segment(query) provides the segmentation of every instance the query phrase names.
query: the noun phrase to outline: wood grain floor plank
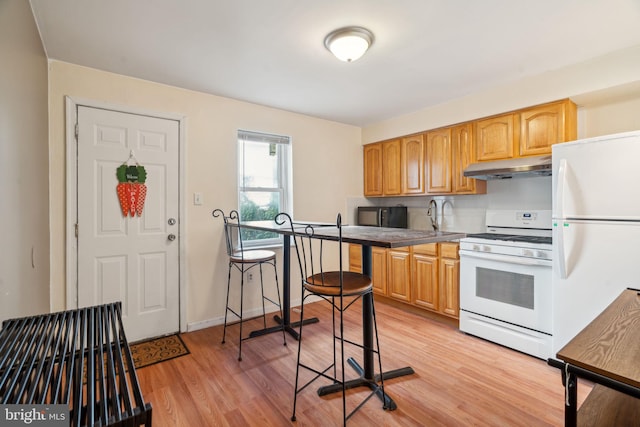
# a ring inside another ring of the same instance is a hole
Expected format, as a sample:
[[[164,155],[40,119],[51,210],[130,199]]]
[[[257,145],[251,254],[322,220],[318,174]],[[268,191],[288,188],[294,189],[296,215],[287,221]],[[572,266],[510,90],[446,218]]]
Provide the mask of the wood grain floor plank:
[[[410,366],[417,372],[413,375],[385,381],[385,388],[399,406],[396,411],[384,411],[378,398],[373,398],[348,421],[351,426],[528,426],[559,426],[563,424],[564,391],[559,371],[540,360],[460,332],[450,324],[403,311],[397,307],[376,302],[384,371]],[[282,342],[282,334],[272,334],[243,342],[243,361],[237,361],[238,326],[228,328],[226,344],[221,344],[222,327],[218,326],[181,335],[192,354],[137,370],[146,401],[152,402],[154,426],[291,426],[297,342],[288,336],[286,347]],[[339,394],[321,397],[317,395],[318,382],[299,394],[296,427],[339,425],[341,421],[341,400]],[[317,302],[305,306],[305,317],[319,316],[320,323],[305,326],[303,351],[310,362],[328,361],[331,357],[331,314],[325,303]],[[351,336],[359,339],[361,315],[357,304],[346,314]],[[348,391],[348,408],[367,395],[365,388]],[[579,402],[583,401],[591,388],[591,384],[579,383]],[[261,328],[262,320],[253,320],[245,324],[245,331]],[[347,352],[361,361],[359,350],[352,349]],[[354,377],[353,371],[347,365],[346,375]],[[292,320],[300,315],[293,311]]]

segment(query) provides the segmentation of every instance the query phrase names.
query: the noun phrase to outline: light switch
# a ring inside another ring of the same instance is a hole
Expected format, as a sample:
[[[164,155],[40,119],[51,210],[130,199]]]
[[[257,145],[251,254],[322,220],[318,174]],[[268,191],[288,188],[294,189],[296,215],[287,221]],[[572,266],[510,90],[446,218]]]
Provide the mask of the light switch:
[[[193,201],[194,205],[202,205],[203,201],[202,197],[202,193],[198,192],[195,192]]]

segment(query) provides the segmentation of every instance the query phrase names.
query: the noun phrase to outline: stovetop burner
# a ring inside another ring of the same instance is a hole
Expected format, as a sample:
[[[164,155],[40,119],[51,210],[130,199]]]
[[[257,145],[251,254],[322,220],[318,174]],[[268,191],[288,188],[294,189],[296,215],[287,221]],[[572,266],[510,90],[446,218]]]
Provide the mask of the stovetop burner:
[[[474,238],[503,241],[524,242],[531,243],[548,244],[552,244],[552,237],[548,236],[535,236],[517,235],[513,235],[493,233],[478,233],[476,234],[468,234],[467,237]]]

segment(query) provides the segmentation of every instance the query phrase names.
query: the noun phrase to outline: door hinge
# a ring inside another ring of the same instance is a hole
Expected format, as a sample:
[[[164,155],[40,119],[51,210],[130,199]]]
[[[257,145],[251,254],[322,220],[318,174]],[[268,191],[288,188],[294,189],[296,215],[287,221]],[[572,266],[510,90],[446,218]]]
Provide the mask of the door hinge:
[[[74,227],[75,229],[75,237],[78,238],[78,233],[79,235],[78,228],[78,224],[76,223]]]
[[[74,129],[75,135],[76,140],[78,139],[79,131],[79,125],[77,122],[75,125],[75,131]]]

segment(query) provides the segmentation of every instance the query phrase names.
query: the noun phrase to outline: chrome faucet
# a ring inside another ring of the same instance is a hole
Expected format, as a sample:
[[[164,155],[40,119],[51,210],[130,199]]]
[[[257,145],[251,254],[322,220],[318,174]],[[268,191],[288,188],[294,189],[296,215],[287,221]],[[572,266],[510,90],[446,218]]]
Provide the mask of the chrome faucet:
[[[435,199],[431,199],[429,203],[429,208],[428,206],[427,214],[430,218],[431,224],[434,231],[438,231],[437,209],[437,203]]]

